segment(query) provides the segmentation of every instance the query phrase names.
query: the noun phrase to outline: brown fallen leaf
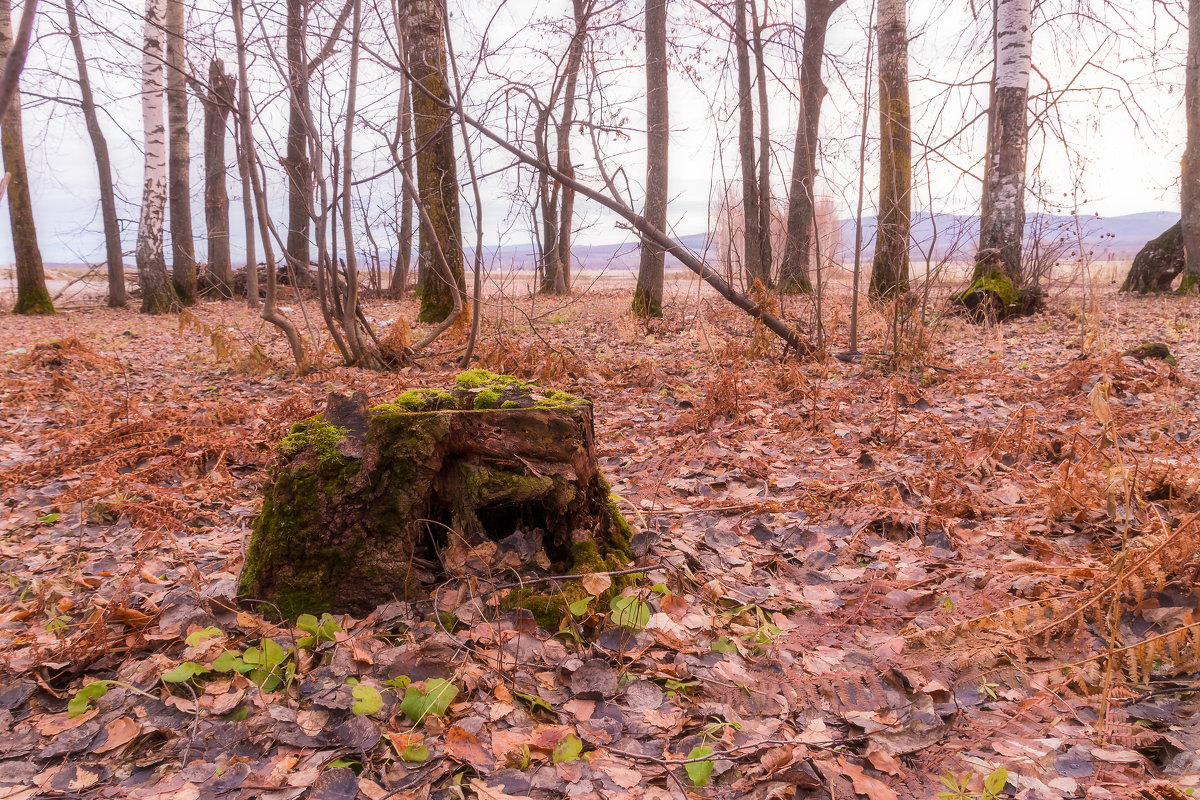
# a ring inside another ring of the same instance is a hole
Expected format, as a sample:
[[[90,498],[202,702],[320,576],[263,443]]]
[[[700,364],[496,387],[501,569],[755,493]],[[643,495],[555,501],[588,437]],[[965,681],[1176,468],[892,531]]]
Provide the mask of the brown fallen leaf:
[[[106,753],[126,745],[141,733],[141,724],[126,715],[113,720],[107,724],[103,730],[104,739],[92,748],[93,753]]]
[[[873,767],[881,771],[894,776],[900,776],[903,771],[903,765],[901,761],[893,755],[873,744],[868,750],[867,757]]]
[[[495,765],[495,760],[474,735],[465,729],[457,725],[453,725],[446,731],[445,744],[445,754],[454,759],[465,763],[482,772],[489,772]]]
[[[479,800],[527,800],[523,797],[507,794],[500,789],[487,786],[481,779],[470,779],[470,785],[475,792]]]
[[[898,794],[881,781],[865,774],[863,768],[843,758],[839,758],[836,763],[840,772],[851,780],[855,792],[866,796],[871,800],[898,800]]]

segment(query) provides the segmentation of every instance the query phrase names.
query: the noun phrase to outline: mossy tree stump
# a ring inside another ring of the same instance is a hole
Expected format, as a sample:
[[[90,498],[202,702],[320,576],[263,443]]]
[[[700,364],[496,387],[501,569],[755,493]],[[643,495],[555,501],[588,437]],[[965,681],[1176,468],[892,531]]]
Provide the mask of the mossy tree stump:
[[[1044,306],[1045,294],[1039,287],[1018,288],[1011,276],[1006,273],[1000,250],[996,248],[986,248],[977,253],[971,284],[966,289],[951,296],[951,305],[960,308],[976,322],[996,321],[1012,317],[1033,315]]]
[[[1129,272],[1121,287],[1120,292],[1161,293],[1170,292],[1173,281],[1185,269],[1185,260],[1182,225],[1178,222],[1154,239],[1150,240],[1136,255]]]
[[[476,543],[502,539],[519,529],[541,528],[546,556],[557,574],[621,569],[629,560],[631,530],[617,509],[609,485],[597,467],[591,402],[554,390],[540,395],[518,379],[472,370],[457,377],[454,392],[437,389],[411,390],[387,405],[368,408],[365,395],[332,395],[325,414],[296,424],[279,445],[280,458],[265,489],[261,513],[254,527],[240,581],[241,595],[275,604],[285,617],[328,611],[361,615],[394,598],[418,599],[427,591],[417,578],[417,560],[437,560],[432,543]]]

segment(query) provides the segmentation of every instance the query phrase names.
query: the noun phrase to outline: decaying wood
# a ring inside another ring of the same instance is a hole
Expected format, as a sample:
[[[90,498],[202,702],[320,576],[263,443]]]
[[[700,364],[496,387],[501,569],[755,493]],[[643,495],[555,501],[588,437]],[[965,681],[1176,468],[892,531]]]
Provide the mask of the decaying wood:
[[[513,535],[540,538],[547,557],[541,562],[558,573],[586,567],[589,572],[626,562],[629,532],[610,498],[608,485],[598,469],[591,403],[566,395],[536,400],[524,386],[514,392],[491,393],[484,404],[519,406],[479,408],[482,393],[460,390],[454,396],[439,390],[408,392],[395,403],[368,409],[365,395],[331,396],[325,414],[298,424],[280,444],[282,456],[264,493],[263,507],[248,548],[240,586],[245,596],[275,604],[284,616],[327,611],[363,614],[392,599],[419,597],[427,592],[422,579],[446,577],[436,563],[445,547],[500,541]]]

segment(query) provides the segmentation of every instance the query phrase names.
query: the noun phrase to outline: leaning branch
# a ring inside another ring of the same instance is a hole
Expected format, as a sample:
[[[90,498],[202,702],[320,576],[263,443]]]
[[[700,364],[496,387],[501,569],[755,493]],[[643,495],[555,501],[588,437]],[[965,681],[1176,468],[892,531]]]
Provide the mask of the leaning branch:
[[[622,217],[634,227],[642,237],[669,253],[701,278],[727,300],[761,322],[800,354],[808,354],[814,351],[813,345],[785,321],[763,308],[751,298],[737,291],[715,271],[663,231],[649,224],[645,218],[623,203],[588,186],[555,168],[545,161],[522,150],[468,114],[461,107],[456,110],[464,121],[521,162],[548,175],[561,184],[590,199]]]

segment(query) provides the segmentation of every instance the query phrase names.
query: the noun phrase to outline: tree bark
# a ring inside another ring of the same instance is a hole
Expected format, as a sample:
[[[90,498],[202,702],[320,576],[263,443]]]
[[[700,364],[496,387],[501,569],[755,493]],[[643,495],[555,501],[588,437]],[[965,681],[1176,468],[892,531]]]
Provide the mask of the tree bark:
[[[307,148],[309,132],[307,118],[309,70],[305,42],[307,33],[305,0],[286,0],[286,58],[287,62],[289,110],[285,157],[282,164],[288,180],[288,226],[286,246],[286,257],[296,270],[307,270],[310,262],[310,220],[313,182],[311,165],[308,159]]]
[[[124,280],[123,254],[116,208],[110,158],[106,139],[100,126],[85,55],[78,26],[75,0],[66,0],[65,4],[68,24],[68,37],[71,42],[76,64],[81,96],[80,104],[87,131],[92,144],[98,172],[101,212],[104,232],[108,286],[108,306],[113,307],[123,307],[127,301]]]
[[[460,296],[465,293],[465,282],[457,174],[450,97],[446,76],[446,53],[443,35],[443,9],[440,0],[406,0],[409,68],[414,85],[412,91],[416,158],[420,201],[432,224],[420,226],[420,259],[430,264],[430,273],[422,289],[418,320],[422,322],[440,322],[453,312],[455,295],[451,288],[451,281],[457,286]],[[444,252],[449,273],[432,259],[435,237]]]
[[[911,114],[909,101],[907,61],[908,57],[905,0],[880,0],[878,7],[878,38],[880,123],[880,185],[876,243],[870,283],[870,295],[874,300],[889,299],[907,292],[909,287],[909,239],[911,216]]]
[[[167,0],[166,40],[167,60],[167,83],[166,96],[169,133],[169,200],[170,210],[173,280],[180,302],[184,305],[195,304],[197,288],[197,274],[192,226],[190,195],[190,150],[187,107],[188,106],[184,0]]]
[[[750,0],[750,11],[752,15],[752,42],[755,62],[759,112],[758,196],[760,248],[760,257],[763,263],[764,286],[769,288],[774,286],[772,244],[772,198],[770,174],[770,124],[764,44],[762,34],[762,21],[754,0]],[[766,0],[762,14],[766,13]]]
[[[1181,188],[1182,227],[1185,256],[1184,276],[1179,289],[1180,293],[1189,294],[1200,291],[1200,0],[1188,0],[1188,46],[1185,71],[1185,112],[1187,139],[1182,165]]]
[[[232,298],[232,269],[229,234],[229,203],[226,185],[226,161],[225,150],[228,115],[234,106],[236,79],[233,75],[225,73],[221,59],[213,58],[209,66],[207,93],[202,96],[204,112],[205,212],[208,247],[207,284],[223,297]]]
[[[648,224],[660,230],[666,230],[666,215],[668,199],[668,173],[669,133],[667,39],[667,0],[647,0],[645,11],[647,113],[647,159],[645,207],[643,212]],[[641,242],[639,272],[633,300],[633,312],[639,316],[662,317],[665,251],[658,245],[643,237]]]
[[[164,68],[163,34],[166,12],[166,0],[146,0],[145,35],[142,63],[142,104],[144,143],[144,180],[137,241],[136,258],[142,299],[141,312],[151,314],[168,313],[179,304],[166,269],[163,250],[164,222],[167,193],[166,133],[163,114]]]
[[[410,275],[413,228],[413,202],[409,193],[402,191],[397,232],[397,253],[391,277],[390,289],[401,297],[407,292]],[[410,174],[413,154],[411,89],[407,75],[400,73],[396,78],[400,83],[397,114],[397,133],[402,159],[402,168]],[[404,14],[395,14],[395,20],[397,45],[401,64],[407,62],[406,45],[406,33],[404,29]]]
[[[749,0],[736,0],[734,30],[736,63],[738,79],[739,151],[741,168],[744,266],[747,281],[749,285],[758,280],[765,286],[770,284],[769,264],[764,263],[762,248],[761,218],[754,134],[754,121],[746,6]]]
[[[245,258],[244,273],[247,307],[256,310],[259,306],[259,288],[255,240],[255,226],[253,192],[248,160],[242,144],[241,121],[240,114],[235,113],[235,146],[241,186],[244,227],[246,232],[245,243]]]
[[[981,209],[980,250],[995,249],[999,251],[1004,274],[1015,288],[1023,285],[1021,263],[1025,214],[1024,203],[1027,144],[1027,93],[1031,66],[1032,30],[1030,0],[994,0],[994,33],[995,62],[991,105],[989,109],[989,129]]]
[[[789,197],[784,253],[782,258],[780,284],[785,292],[812,292],[811,276],[814,243],[817,232],[815,209],[816,158],[821,107],[827,90],[822,78],[822,68],[825,55],[825,41],[830,17],[846,0],[807,0],[805,4],[805,24],[802,45],[800,88],[801,96]]]
[[[16,269],[17,295],[13,312],[20,314],[54,314],[54,308],[46,286],[43,263],[37,240],[24,151],[21,117],[21,102],[19,88],[14,87],[9,106],[0,123],[0,153],[3,157],[4,168],[11,176],[7,192]],[[0,0],[0,62],[7,58],[14,46],[10,0]]]

